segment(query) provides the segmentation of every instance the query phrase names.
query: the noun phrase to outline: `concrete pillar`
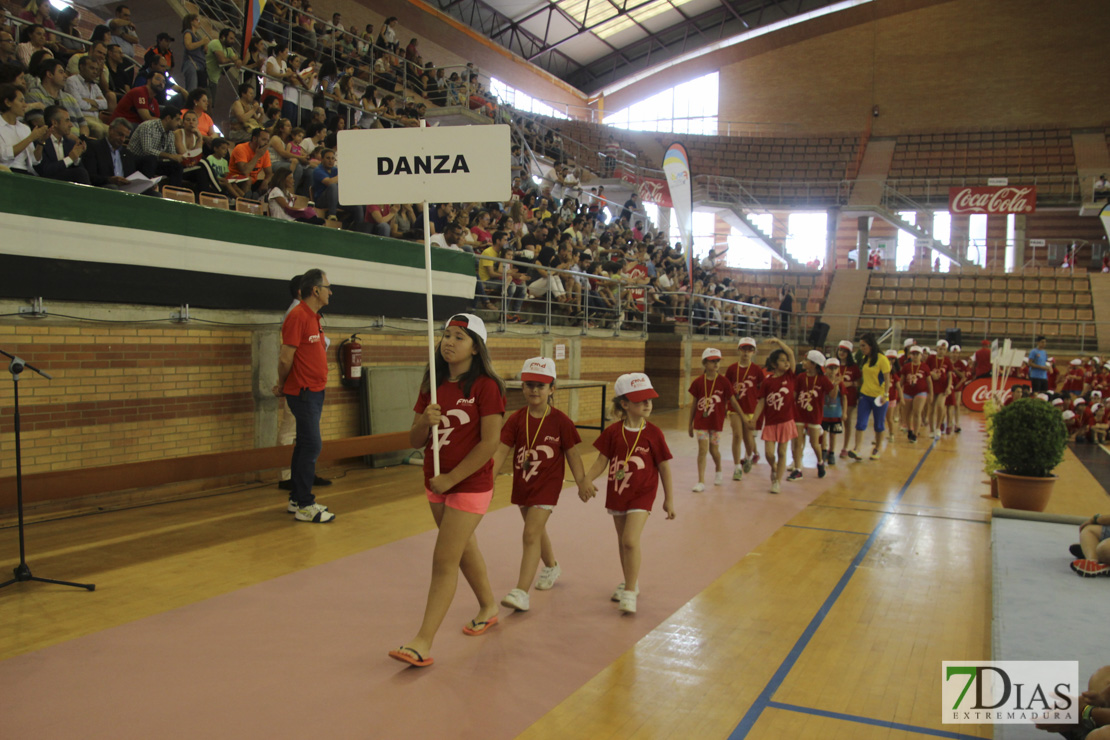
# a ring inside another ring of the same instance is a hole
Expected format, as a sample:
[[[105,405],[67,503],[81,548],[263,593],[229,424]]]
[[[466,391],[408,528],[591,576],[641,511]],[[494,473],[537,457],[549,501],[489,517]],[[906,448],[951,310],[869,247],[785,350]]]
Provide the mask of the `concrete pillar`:
[[[259,448],[277,445],[277,431],[284,401],[274,396],[271,389],[277,382],[277,359],[281,348],[280,330],[269,330],[252,332],[252,386],[255,403],[254,420],[254,447]]]
[[[827,242],[826,251],[823,268],[826,272],[835,269],[837,262],[837,239],[840,217],[840,207],[833,207],[827,210]]]
[[[857,269],[866,269],[868,258],[869,232],[870,226],[870,217],[864,216],[857,217]]]
[[[1024,266],[1026,259],[1026,214],[1015,214],[1015,221],[1013,255],[1013,266],[1015,270],[1020,270]]]
[[[969,231],[969,216],[953,214],[951,219],[950,240],[950,246],[954,253],[962,259],[967,259],[968,255]]]
[[[919,248],[915,247],[915,252],[916,262],[919,270],[926,272],[932,271],[933,262],[934,258],[932,249],[923,246]],[[933,231],[933,213],[930,211],[921,211],[916,213],[916,218],[915,225],[922,231],[931,236]]]

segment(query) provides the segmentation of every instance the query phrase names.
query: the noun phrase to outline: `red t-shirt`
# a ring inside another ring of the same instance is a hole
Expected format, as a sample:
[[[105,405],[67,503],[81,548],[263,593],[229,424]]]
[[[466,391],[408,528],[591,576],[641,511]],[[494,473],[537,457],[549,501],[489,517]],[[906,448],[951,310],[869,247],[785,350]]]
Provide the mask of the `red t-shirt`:
[[[628,511],[633,509],[652,510],[659,483],[659,464],[673,458],[661,429],[646,421],[641,430],[631,431],[620,421],[606,428],[594,442],[594,447],[609,460],[607,479],[606,508],[615,511]],[[625,471],[622,480],[616,480],[617,471]]]
[[[794,389],[795,385],[795,374],[788,369],[783,375],[778,377],[768,374],[760,387],[760,397],[764,399],[763,422],[768,426],[793,421],[795,417]]]
[[[958,390],[965,386],[968,382],[968,377],[967,377],[969,368],[966,360],[960,359],[953,363],[952,364],[953,371],[962,375],[962,378],[958,375],[954,380],[953,390]]]
[[[897,363],[893,363],[891,372],[888,396],[888,400],[893,401],[898,401],[898,389],[901,378],[901,374],[897,369]]]
[[[487,376],[481,374],[472,385],[469,395],[463,396],[460,383],[447,381],[441,383],[437,389],[437,401],[441,408],[442,417],[438,431],[440,438],[440,473],[452,471],[481,440],[481,418],[490,415],[502,415],[505,409],[505,400],[496,382]],[[477,471],[447,491],[448,494],[460,492],[477,493],[489,491],[493,486],[492,455],[490,459]],[[425,487],[430,491],[429,482],[434,477],[432,439],[430,434],[424,452],[424,465]],[[421,393],[414,407],[415,413],[422,413],[431,402],[429,393]]]
[[[921,393],[928,393],[930,380],[930,370],[928,366],[922,363],[915,367],[911,362],[903,366],[901,379],[904,395],[909,399]]]
[[[833,384],[826,376],[819,374],[811,377],[808,373],[795,376],[795,422],[809,424],[820,424],[823,419],[823,413],[826,395],[833,389]]]
[[[951,371],[951,362],[946,358],[941,359],[933,358],[932,363],[933,369],[941,371],[940,378],[934,378],[931,380],[934,394],[944,394],[948,389],[949,379],[949,375]]]
[[[1083,391],[1084,381],[1084,376],[1081,368],[1071,368],[1068,372],[1064,380],[1063,390],[1079,392]]]
[[[844,381],[842,388],[844,396],[843,401],[845,407],[856,407],[859,394],[859,389],[858,385],[849,385],[859,383],[862,377],[862,371],[858,365],[850,365],[842,369]]]
[[[750,363],[746,368],[741,368],[739,363],[735,363],[727,368],[725,375],[733,387],[742,411],[746,414],[753,414],[759,398],[759,390],[766,375],[763,368],[754,363]]]
[[[991,351],[989,347],[982,347],[974,353],[974,367],[973,376],[990,375],[992,366],[991,359]]]
[[[322,391],[326,388],[328,369],[325,337],[320,321],[320,316],[302,301],[288,313],[282,327],[282,344],[297,347],[293,360],[293,364],[282,389],[284,395],[298,395],[304,387],[312,391]]]
[[[730,381],[718,373],[712,382],[708,381],[704,374],[693,381],[688,391],[695,398],[696,408],[694,412],[693,426],[695,430],[701,429],[713,431],[722,431],[730,404],[730,399],[734,397],[734,390]]]
[[[501,430],[500,441],[513,449],[513,485],[511,502],[517,506],[556,505],[564,483],[565,463],[565,453],[579,443],[581,439],[573,422],[566,414],[554,408],[549,409],[545,419],[528,418],[528,410],[526,406],[518,410],[508,418]],[[530,461],[528,469],[524,469],[525,459]]]
[[[142,118],[138,115],[138,110],[143,109],[148,110],[155,119],[159,118],[160,107],[158,101],[152,97],[146,85],[133,88],[119,101],[112,118],[122,117],[133,123],[142,123]]]
[[[1090,427],[1094,422],[1094,416],[1088,407],[1084,404],[1083,410],[1077,414],[1076,418],[1080,421],[1080,426],[1085,427]]]
[[[1055,392],[1059,378],[1059,374],[1053,365],[1049,365],[1049,370],[1047,371],[1047,375],[1049,390]]]

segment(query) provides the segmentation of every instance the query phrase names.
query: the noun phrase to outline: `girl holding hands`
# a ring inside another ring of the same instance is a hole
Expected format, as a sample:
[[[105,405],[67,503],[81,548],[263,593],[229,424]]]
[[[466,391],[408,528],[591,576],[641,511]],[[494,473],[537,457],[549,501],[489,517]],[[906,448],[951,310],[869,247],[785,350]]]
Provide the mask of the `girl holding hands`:
[[[693,488],[693,492],[703,492],[705,488],[704,480],[707,454],[712,457],[715,465],[715,485],[723,485],[722,461],[719,448],[719,440],[727,412],[730,408],[737,413],[741,411],[734,394],[733,385],[718,372],[722,355],[718,349],[708,348],[702,352],[702,364],[705,371],[701,377],[694,379],[688,391],[695,399],[691,405],[688,426],[689,437],[697,436],[698,446],[697,464],[698,482]]]
[[[762,434],[768,463],[771,468],[771,493],[780,493],[782,480],[785,474],[786,466],[787,445],[798,436],[795,420],[795,386],[794,377],[795,357],[789,347],[777,337],[768,340],[779,347],[770,354],[765,366],[767,375],[760,388],[760,396],[754,414],[757,419],[763,414],[764,425]]]

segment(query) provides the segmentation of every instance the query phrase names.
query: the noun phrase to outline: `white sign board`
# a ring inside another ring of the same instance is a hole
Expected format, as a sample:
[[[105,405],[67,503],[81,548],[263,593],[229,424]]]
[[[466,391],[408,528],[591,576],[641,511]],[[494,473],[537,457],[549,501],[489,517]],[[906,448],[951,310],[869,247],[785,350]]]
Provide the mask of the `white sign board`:
[[[915,241],[915,247],[920,249],[923,248],[933,248],[933,240],[928,238],[916,238]]]
[[[511,196],[510,129],[509,125],[480,125],[424,128],[347,130],[338,132],[339,182],[339,202],[347,204],[391,204],[429,202],[506,201]]]
[[[987,184],[990,187],[1004,187],[1008,185],[1008,178],[1004,177],[990,177]]]
[[[1046,239],[1029,239],[1028,243],[1030,247],[1042,247],[1046,246]]]
[[[556,344],[555,347],[555,360],[561,360],[565,359],[566,355],[566,345],[562,344]]]

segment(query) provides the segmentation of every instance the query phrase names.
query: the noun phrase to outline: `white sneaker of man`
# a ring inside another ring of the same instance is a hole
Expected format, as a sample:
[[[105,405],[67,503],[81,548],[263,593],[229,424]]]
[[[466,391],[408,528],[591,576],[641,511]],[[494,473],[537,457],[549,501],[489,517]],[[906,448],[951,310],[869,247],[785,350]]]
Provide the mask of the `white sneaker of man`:
[[[294,516],[296,521],[301,521],[315,523],[327,523],[335,520],[335,514],[331,512],[324,506],[318,503],[317,503],[298,509]]]

